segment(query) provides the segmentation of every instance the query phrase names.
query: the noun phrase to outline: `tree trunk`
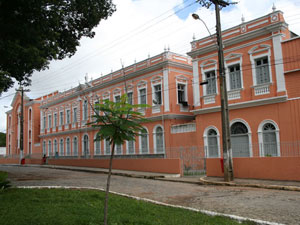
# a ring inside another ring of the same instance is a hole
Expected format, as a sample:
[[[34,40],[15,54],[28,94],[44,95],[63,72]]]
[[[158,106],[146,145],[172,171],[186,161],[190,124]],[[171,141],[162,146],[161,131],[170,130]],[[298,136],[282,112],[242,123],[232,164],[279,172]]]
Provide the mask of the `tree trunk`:
[[[110,157],[109,166],[109,171],[107,179],[106,191],[105,195],[104,212],[104,225],[107,225],[107,221],[108,205],[108,198],[110,185],[110,181],[112,168],[112,164],[114,153],[115,148],[115,144],[113,141],[112,146],[112,152]]]

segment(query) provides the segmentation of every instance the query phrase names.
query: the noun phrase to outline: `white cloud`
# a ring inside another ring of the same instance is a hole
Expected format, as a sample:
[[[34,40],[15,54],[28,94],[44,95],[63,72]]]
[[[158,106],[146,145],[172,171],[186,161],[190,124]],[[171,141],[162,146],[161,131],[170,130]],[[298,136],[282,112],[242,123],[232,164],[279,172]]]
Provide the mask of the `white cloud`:
[[[141,0],[137,1],[127,0],[115,0],[114,2],[117,6],[117,10],[111,17],[104,21],[95,29],[97,35],[92,39],[83,39],[77,53],[71,58],[53,62],[50,65],[50,69],[46,71],[34,73],[31,91],[28,95],[33,98],[37,97],[55,90],[63,90],[78,85],[78,81],[83,82],[85,74],[88,73],[89,77],[98,78],[103,72],[103,76],[111,71],[111,69],[116,70],[121,68],[120,58],[126,66],[133,64],[135,59],[139,61],[147,58],[148,54],[153,55],[161,53],[165,47],[169,45],[172,51],[184,54],[190,50],[190,44],[194,32],[197,39],[209,35],[203,24],[198,21],[193,20],[191,16],[184,20],[179,19],[176,15],[172,15],[174,7],[185,0]],[[291,24],[290,29],[296,33],[300,34],[300,2],[296,2],[291,0],[254,0],[250,1],[246,0],[240,0],[238,4],[230,10],[223,10],[221,14],[222,24],[222,28],[225,29],[240,24],[242,15],[243,14],[247,22],[248,21],[264,15],[270,13],[274,1],[278,10],[283,10],[287,23]],[[215,33],[215,16],[214,11],[203,8],[196,11],[206,23],[212,33]],[[6,127],[6,118],[4,105],[10,105],[13,96],[0,99],[0,131],[4,131]],[[3,96],[13,93],[16,89],[12,89],[7,93],[3,93]],[[189,7],[183,10],[189,10]]]

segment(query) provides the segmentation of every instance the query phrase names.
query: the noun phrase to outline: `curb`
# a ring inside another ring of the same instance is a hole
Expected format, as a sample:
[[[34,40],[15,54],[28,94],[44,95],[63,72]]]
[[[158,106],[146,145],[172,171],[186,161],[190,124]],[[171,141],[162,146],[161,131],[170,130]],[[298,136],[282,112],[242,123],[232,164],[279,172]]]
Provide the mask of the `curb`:
[[[284,224],[273,222],[256,219],[247,218],[247,217],[238,216],[230,214],[220,213],[212,211],[207,210],[203,210],[190,207],[182,206],[178,205],[174,205],[150,199],[135,196],[121,193],[112,191],[109,191],[109,193],[129,198],[141,201],[143,201],[158,205],[166,206],[168,207],[184,209],[196,212],[202,213],[206,215],[213,216],[221,216],[225,217],[230,218],[239,222],[247,222],[245,221],[255,222],[256,224],[267,225],[284,225]],[[17,188],[22,189],[35,189],[33,188],[42,189],[84,189],[93,190],[104,191],[105,193],[105,189],[102,188],[88,187],[64,186],[17,186]]]
[[[273,185],[255,184],[240,184],[232,182],[211,181],[205,180],[205,178],[207,177],[202,177],[201,179],[200,177],[200,182],[204,183],[202,184],[211,185],[227,186],[244,187],[262,188],[265,189],[281,190],[292,191],[296,191],[300,192],[300,187],[294,186],[287,186]]]

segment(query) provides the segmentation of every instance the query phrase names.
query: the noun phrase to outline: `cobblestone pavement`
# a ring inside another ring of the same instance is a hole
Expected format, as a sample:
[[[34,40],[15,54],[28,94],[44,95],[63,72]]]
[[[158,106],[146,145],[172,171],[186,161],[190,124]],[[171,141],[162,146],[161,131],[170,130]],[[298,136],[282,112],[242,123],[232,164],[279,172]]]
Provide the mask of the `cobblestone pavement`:
[[[201,209],[209,210],[222,213],[231,214],[256,219],[288,224],[300,224],[300,196],[299,192],[240,187],[210,186],[171,182],[147,179],[142,179],[117,176],[113,176],[111,182],[111,190],[117,192],[123,193],[155,200],[171,204],[186,206]],[[0,170],[8,172],[13,185],[57,185],[87,187],[87,186],[105,188],[106,180],[107,175],[94,173],[69,171],[63,170],[42,168],[13,166],[0,166]]]

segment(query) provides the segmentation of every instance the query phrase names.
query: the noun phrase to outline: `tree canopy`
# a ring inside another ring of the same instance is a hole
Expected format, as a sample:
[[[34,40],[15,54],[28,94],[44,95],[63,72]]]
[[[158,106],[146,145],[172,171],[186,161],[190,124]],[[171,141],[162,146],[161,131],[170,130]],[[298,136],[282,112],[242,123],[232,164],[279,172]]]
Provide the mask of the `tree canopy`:
[[[4,133],[0,132],[0,147],[5,147],[6,145],[6,133]]]
[[[35,70],[39,71],[45,69],[51,60],[62,59],[74,55],[79,44],[79,40],[83,37],[93,38],[95,34],[92,30],[103,19],[107,19],[116,9],[111,0],[16,0],[12,1],[4,0],[0,0],[0,76],[0,94],[8,89],[16,81],[24,85],[29,85],[31,75]]]

